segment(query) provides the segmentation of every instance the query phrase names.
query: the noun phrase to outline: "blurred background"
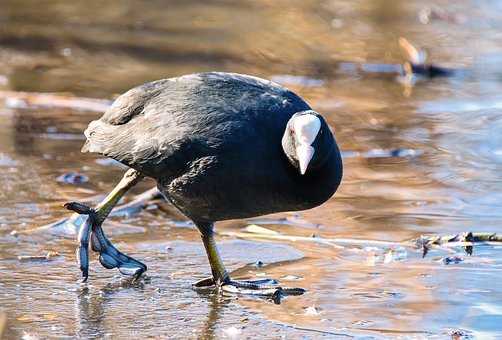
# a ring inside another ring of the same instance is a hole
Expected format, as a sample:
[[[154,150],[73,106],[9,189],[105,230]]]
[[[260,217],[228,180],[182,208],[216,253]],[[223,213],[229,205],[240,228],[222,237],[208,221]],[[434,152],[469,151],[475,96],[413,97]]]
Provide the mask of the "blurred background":
[[[497,13],[500,8],[497,1],[461,2],[435,1],[414,1],[406,2],[383,0],[355,1],[125,1],[70,3],[63,1],[6,1],[1,2],[1,71],[8,79],[8,89],[50,92],[70,92],[82,95],[101,97],[121,92],[139,83],[160,78],[201,71],[216,70],[250,73],[268,77],[278,74],[290,74],[330,79],[335,72],[337,63],[344,61],[399,63],[403,60],[396,42],[403,35],[419,46],[430,49],[434,60],[464,66],[481,54],[498,52],[501,24]],[[437,17],[442,12],[445,18]]]
[[[113,338],[120,337],[218,338],[223,337],[314,338],[498,338],[502,333],[502,287],[496,284],[502,273],[502,251],[497,247],[479,246],[470,258],[460,249],[433,251],[422,260],[420,251],[398,246],[333,248],[313,243],[289,242],[280,243],[247,241],[221,236],[223,256],[231,269],[239,269],[242,275],[276,277],[286,284],[307,288],[307,295],[287,299],[280,305],[254,299],[222,297],[211,292],[198,293],[190,289],[190,282],[208,275],[207,261],[196,231],[174,209],[150,209],[128,218],[113,218],[105,228],[121,249],[148,264],[150,280],[131,286],[124,285],[117,273],[103,270],[94,260],[89,285],[78,285],[79,273],[74,257],[75,237],[57,230],[27,231],[69,215],[60,207],[65,201],[100,197],[114,186],[124,170],[98,155],[80,154],[84,129],[119,94],[143,82],[197,72],[218,70],[250,74],[279,82],[298,93],[327,118],[344,154],[345,178],[336,196],[320,208],[297,214],[278,214],[251,221],[226,221],[217,226],[222,231],[236,231],[253,222],[289,235],[354,238],[398,242],[429,234],[454,234],[469,231],[499,232],[502,221],[502,136],[502,3],[498,1],[394,1],[390,0],[252,1],[60,1],[2,0],[0,4],[0,309],[7,315],[6,338],[55,337]],[[429,62],[456,70],[451,76],[431,79],[420,77],[404,82],[399,70],[406,59],[397,43],[402,36],[427,52]],[[91,108],[87,99],[69,108],[49,100],[42,105],[32,105],[33,93],[54,93],[75,100],[80,97],[101,99]],[[18,256],[43,255],[53,249],[61,255],[49,261],[19,261]],[[136,193],[155,185],[147,180]],[[264,267],[249,265],[262,260]],[[75,182],[69,174],[81,176]]]

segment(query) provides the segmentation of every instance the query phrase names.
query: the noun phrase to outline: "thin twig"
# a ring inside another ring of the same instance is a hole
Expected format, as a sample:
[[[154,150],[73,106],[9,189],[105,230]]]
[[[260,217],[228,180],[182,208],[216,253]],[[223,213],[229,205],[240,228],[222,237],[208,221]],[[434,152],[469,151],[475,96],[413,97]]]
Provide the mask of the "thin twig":
[[[247,239],[259,239],[278,240],[296,242],[314,242],[339,248],[343,248],[347,245],[364,246],[375,246],[396,247],[400,246],[409,248],[422,249],[425,256],[430,248],[440,248],[449,249],[457,247],[463,247],[468,254],[472,254],[472,247],[477,244],[502,245],[502,235],[494,233],[474,233],[470,232],[466,233],[451,235],[424,235],[416,239],[398,242],[375,240],[344,238],[334,238],[312,237],[285,235],[270,229],[255,225],[248,225],[243,232],[222,231],[220,234],[226,236],[230,236]]]
[[[5,105],[14,107],[25,108],[47,107],[48,108],[62,108],[83,111],[104,112],[111,104],[111,100],[77,97],[70,95],[51,93],[24,92],[8,91],[0,91],[0,100],[4,101]]]
[[[143,209],[162,197],[160,193],[156,187],[155,187],[134,197],[134,199],[129,202],[116,207],[112,212],[110,216],[132,216],[138,213]],[[57,229],[58,227],[65,226],[72,229],[76,235],[81,226],[85,223],[87,216],[84,216],[74,213],[70,217],[61,219],[55,222],[46,225],[24,230],[17,230],[13,233],[17,235],[26,234],[32,234],[38,232]]]
[[[222,231],[220,234],[226,236],[231,236],[241,238],[247,238],[277,240],[296,242],[296,241],[303,242],[310,242],[323,244],[343,249],[343,245],[385,246],[391,247],[394,246],[402,245],[402,242],[397,242],[374,240],[355,239],[345,238],[334,238],[312,237],[285,235],[257,225],[250,225],[245,228],[243,232]]]
[[[311,332],[317,333],[325,335],[328,335],[340,337],[354,338],[354,336],[347,334],[339,333],[331,331],[323,330],[314,328],[304,327],[299,326],[290,324],[284,324],[284,326],[297,330]]]

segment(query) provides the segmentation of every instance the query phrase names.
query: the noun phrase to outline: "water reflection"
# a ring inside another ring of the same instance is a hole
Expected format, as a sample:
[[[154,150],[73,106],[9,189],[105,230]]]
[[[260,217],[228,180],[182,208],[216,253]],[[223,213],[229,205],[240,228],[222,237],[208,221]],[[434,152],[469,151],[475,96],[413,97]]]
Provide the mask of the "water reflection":
[[[81,290],[77,291],[75,305],[77,325],[75,334],[79,337],[90,338],[101,338],[105,336],[105,329],[103,326],[103,320],[105,316],[105,310],[103,304],[106,303],[107,296],[102,293],[104,292],[95,293],[91,293],[89,287],[83,287]]]
[[[212,293],[210,294],[200,294],[202,298],[206,298],[208,301],[208,311],[206,320],[201,328],[201,332],[198,336],[198,339],[213,339],[217,338],[216,329],[218,323],[222,315],[223,310],[228,303],[222,297],[217,294]]]

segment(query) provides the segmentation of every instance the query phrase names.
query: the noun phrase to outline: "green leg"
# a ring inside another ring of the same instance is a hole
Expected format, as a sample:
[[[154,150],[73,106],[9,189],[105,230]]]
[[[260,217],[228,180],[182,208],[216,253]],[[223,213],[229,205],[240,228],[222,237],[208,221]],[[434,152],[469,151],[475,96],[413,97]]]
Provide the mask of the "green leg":
[[[106,218],[124,195],[144,177],[141,173],[133,169],[129,169],[124,175],[120,182],[116,185],[114,189],[110,192],[104,200],[96,206],[95,211],[97,219],[96,223],[103,223]]]
[[[207,254],[213,277],[213,280],[216,285],[221,285],[229,282],[230,278],[226,270],[222,260],[220,256],[215,242],[214,235],[213,227],[211,224],[210,230],[206,230],[202,231],[201,237]]]
[[[195,223],[201,233],[201,237],[203,242],[212,272],[212,277],[201,280],[195,283],[193,287],[200,288],[211,286],[221,287],[223,291],[231,293],[260,296],[272,299],[274,302],[279,303],[282,297],[288,295],[301,295],[306,291],[301,288],[292,288],[279,286],[276,280],[269,279],[247,280],[235,280],[231,279],[224,265],[217,248],[214,237],[213,223]]]

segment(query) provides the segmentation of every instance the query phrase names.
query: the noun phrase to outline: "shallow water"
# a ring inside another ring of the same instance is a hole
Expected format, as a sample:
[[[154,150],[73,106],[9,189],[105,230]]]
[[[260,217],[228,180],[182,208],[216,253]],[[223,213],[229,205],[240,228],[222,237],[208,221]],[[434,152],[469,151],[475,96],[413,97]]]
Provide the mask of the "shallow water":
[[[138,83],[198,71],[217,70],[249,73],[281,82],[304,97],[329,120],[344,155],[345,175],[338,194],[323,206],[306,212],[277,214],[250,221],[227,221],[217,225],[220,232],[237,232],[251,222],[291,235],[352,238],[401,242],[426,234],[447,234],[473,231],[500,232],[502,216],[498,208],[502,203],[502,137],[502,73],[499,67],[502,57],[500,4],[496,1],[470,2],[434,2],[463,20],[433,20],[427,25],[420,23],[418,13],[432,2],[346,1],[271,2],[267,1],[172,1],[168,6],[161,1],[108,3],[89,1],[84,5],[60,1],[1,1],[0,5],[0,89],[15,91],[64,92],[95,98],[111,98]],[[0,103],[0,307],[7,315],[6,338],[37,337],[131,338],[135,336],[208,339],[224,337],[299,338],[451,338],[454,331],[461,338],[502,338],[502,248],[478,245],[470,258],[457,248],[451,252],[433,250],[423,259],[419,250],[399,247],[345,245],[343,249],[310,242],[240,240],[230,236],[220,236],[223,257],[231,270],[240,276],[277,278],[284,284],[307,288],[305,296],[287,298],[279,305],[259,299],[228,296],[192,290],[189,284],[210,274],[198,233],[169,207],[145,210],[135,217],[114,217],[104,226],[120,249],[148,264],[148,278],[133,286],[92,260],[89,284],[80,284],[73,239],[52,230],[25,235],[21,232],[69,216],[60,205],[69,200],[81,200],[107,193],[125,171],[98,156],[79,153],[85,126],[100,113],[58,108],[32,107],[16,99]],[[402,63],[397,41],[400,35],[429,50],[430,60],[442,65],[466,69],[450,79],[418,80],[413,88],[408,88],[387,72],[361,72],[353,63]],[[43,255],[54,249],[61,255],[48,261],[19,261],[16,256]],[[57,179],[68,172],[82,173],[88,180],[73,185]],[[148,180],[135,189],[136,194],[154,185]],[[463,258],[459,263],[443,264],[446,256]]]

